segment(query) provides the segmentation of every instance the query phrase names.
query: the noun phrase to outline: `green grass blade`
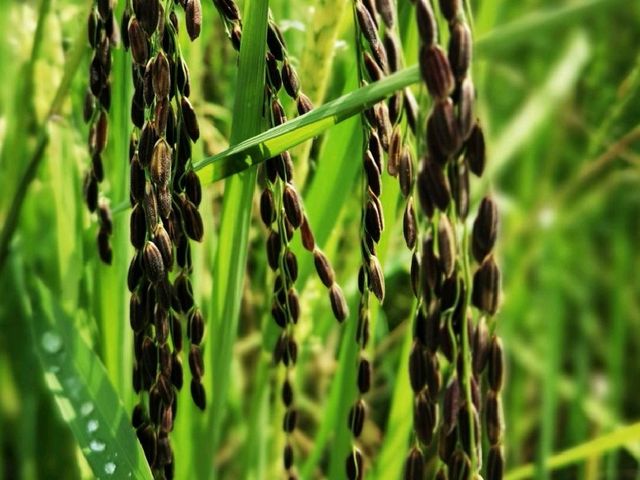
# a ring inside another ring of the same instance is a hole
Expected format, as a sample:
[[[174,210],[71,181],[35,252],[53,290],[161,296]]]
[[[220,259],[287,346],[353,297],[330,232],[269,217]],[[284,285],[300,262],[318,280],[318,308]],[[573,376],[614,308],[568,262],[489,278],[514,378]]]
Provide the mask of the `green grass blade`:
[[[242,171],[322,133],[329,128],[352,116],[396,91],[419,81],[418,66],[412,66],[381,80],[347,94],[291,121],[236,144],[232,139],[230,148],[214,156],[206,158],[194,164],[194,168],[199,171],[199,175],[204,183],[211,183]]]
[[[256,168],[228,179],[225,190],[218,246],[213,273],[212,316],[208,342],[208,359],[213,358],[213,372],[207,376],[208,393],[214,397],[208,409],[208,428],[207,443],[214,453],[220,438],[231,370],[233,345],[236,339],[243,280],[247,256],[248,234],[251,214],[252,200],[256,179]],[[263,129],[264,121],[262,114],[264,89],[266,40],[268,0],[248,0],[243,15],[245,21],[240,56],[231,135],[231,143],[237,143],[259,133]],[[198,478],[215,477],[213,469],[201,471]],[[203,456],[199,455],[198,464],[202,464]]]
[[[549,471],[553,471],[585,460],[590,457],[599,455],[621,447],[629,443],[634,443],[640,441],[640,422],[628,426],[620,428],[612,432],[576,446],[554,455],[546,459],[544,463],[544,468]],[[505,476],[505,480],[518,480],[530,478],[534,475],[536,467],[532,464],[528,464],[517,468],[509,472]]]
[[[63,312],[50,292],[42,283],[38,282],[33,291],[33,313],[31,320],[37,354],[45,371],[45,382],[54,396],[60,412],[72,431],[83,453],[97,478],[125,478],[148,479],[152,478],[141,447],[130,424],[129,417],[107,376],[107,372],[97,356],[89,347],[74,327],[74,320]]]

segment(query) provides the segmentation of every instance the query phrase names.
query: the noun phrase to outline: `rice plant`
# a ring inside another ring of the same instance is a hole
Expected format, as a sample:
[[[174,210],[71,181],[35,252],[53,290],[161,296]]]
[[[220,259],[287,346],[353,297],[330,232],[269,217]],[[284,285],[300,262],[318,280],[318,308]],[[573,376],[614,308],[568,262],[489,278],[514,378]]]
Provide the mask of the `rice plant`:
[[[0,100],[0,479],[452,479],[640,478],[640,413],[634,387],[640,341],[638,227],[639,196],[640,4],[610,0],[508,2],[501,0],[213,0],[7,0],[1,4]]]

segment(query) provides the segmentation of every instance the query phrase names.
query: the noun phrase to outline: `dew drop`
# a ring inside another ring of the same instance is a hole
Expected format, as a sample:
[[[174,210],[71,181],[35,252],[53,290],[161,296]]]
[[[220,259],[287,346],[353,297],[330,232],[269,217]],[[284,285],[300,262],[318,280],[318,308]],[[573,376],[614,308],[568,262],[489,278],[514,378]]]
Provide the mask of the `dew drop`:
[[[96,420],[89,420],[88,424],[87,425],[87,430],[89,433],[93,433],[94,432],[98,429],[99,425],[98,421]]]
[[[94,409],[94,405],[90,402],[86,402],[81,405],[80,411],[82,416],[87,416],[92,413]]]
[[[105,443],[96,440],[92,440],[89,445],[90,449],[95,452],[100,452],[104,451],[106,447]]]
[[[62,347],[62,340],[59,335],[51,331],[47,331],[42,337],[41,342],[43,349],[49,353],[54,354],[60,351]]]
[[[116,468],[116,464],[112,462],[109,462],[105,464],[104,469],[105,473],[109,475],[113,474],[115,472]]]

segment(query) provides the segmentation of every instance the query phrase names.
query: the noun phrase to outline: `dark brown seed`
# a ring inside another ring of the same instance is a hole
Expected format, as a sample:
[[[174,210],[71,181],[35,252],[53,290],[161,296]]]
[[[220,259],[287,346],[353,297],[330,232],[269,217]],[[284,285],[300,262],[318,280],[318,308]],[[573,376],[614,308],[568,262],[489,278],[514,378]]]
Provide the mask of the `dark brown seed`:
[[[381,80],[385,76],[383,71],[380,68],[377,63],[369,53],[365,51],[363,57],[364,55],[364,63],[371,82],[375,82]]]
[[[385,283],[384,276],[381,265],[376,257],[372,255],[369,259],[368,271],[369,277],[369,285],[370,289],[374,294],[380,302],[383,302],[385,294]]]
[[[166,137],[167,125],[169,115],[169,111],[171,108],[168,97],[161,98],[163,99],[156,100],[155,108],[155,112],[154,127],[159,137]]]
[[[315,248],[315,242],[313,234],[306,215],[304,215],[302,224],[301,224],[300,228],[302,243],[305,249],[311,252],[313,252]]]
[[[362,480],[364,471],[363,468],[363,457],[361,452],[356,448],[348,455],[346,461],[346,472],[348,480]]]
[[[202,410],[205,410],[206,404],[206,396],[204,388],[200,381],[194,378],[191,381],[191,392],[192,398],[196,406]]]
[[[289,311],[290,316],[290,320],[295,324],[297,323],[300,313],[299,298],[294,288],[289,290],[287,297],[287,303]]]
[[[271,231],[267,239],[267,257],[269,265],[274,272],[278,268],[279,264],[279,257],[281,246],[280,236],[278,232],[274,231]]]
[[[504,357],[502,343],[500,339],[496,336],[494,336],[489,349],[488,364],[488,378],[491,389],[496,392],[500,392],[503,386],[504,372]]]
[[[479,439],[480,434],[478,414],[473,405],[472,405],[470,410],[467,405],[461,405],[458,417],[458,432],[462,448],[469,457],[472,453],[472,448],[471,439],[473,438],[476,444],[479,442],[480,438]]]
[[[417,436],[424,445],[429,445],[433,437],[433,432],[436,425],[436,407],[426,396],[424,391],[415,397],[414,406],[414,426]]]
[[[431,131],[432,136],[428,137],[428,141],[430,141],[430,147],[434,147],[445,155],[452,155],[460,148],[460,135],[454,109],[453,103],[449,97],[445,99],[436,103],[428,120],[427,129]]]
[[[472,356],[473,370],[476,375],[480,375],[484,369],[488,360],[489,346],[489,334],[486,322],[480,321],[474,331],[472,339]]]
[[[283,202],[285,211],[287,218],[293,227],[297,228],[301,225],[303,218],[303,212],[299,197],[295,189],[290,185],[286,185],[283,195]]]
[[[474,109],[475,93],[473,83],[468,77],[463,80],[460,90],[458,102],[458,129],[462,142],[466,141],[469,136],[474,125]]]
[[[201,351],[199,346],[195,345],[191,345],[189,353],[189,362],[190,370],[195,378],[202,378],[204,371],[204,364]]]
[[[356,342],[361,345],[363,349],[367,346],[370,334],[370,324],[369,319],[367,314],[362,315],[361,311],[359,316],[356,333]]]
[[[140,256],[138,252],[136,252],[129,265],[127,280],[129,291],[133,292],[139,284],[143,274],[142,266],[141,265]]]
[[[300,92],[296,101],[298,114],[301,116],[309,112],[313,109],[313,105],[311,101],[304,93]]]
[[[202,317],[202,313],[200,313],[200,310],[196,309],[191,314],[187,323],[187,335],[191,341],[195,345],[200,345],[204,336],[204,320]]]
[[[146,66],[142,80],[144,104],[148,108],[152,107],[155,96],[153,88],[153,73],[152,71],[153,63],[151,60],[147,62]]]
[[[149,425],[145,425],[138,428],[136,432],[141,445],[145,454],[147,461],[150,465],[154,464],[156,456],[157,448],[157,442],[155,432],[153,428]]]
[[[95,48],[98,42],[98,18],[96,14],[96,11],[92,9],[90,13],[89,12],[87,27],[88,41],[91,47],[91,48]]]
[[[456,18],[459,13],[460,9],[460,0],[439,0],[439,4],[441,12],[445,18],[448,22],[452,22]]]
[[[348,425],[354,437],[357,438],[361,435],[364,425],[365,418],[366,414],[364,401],[360,398],[351,408],[348,417]]]
[[[500,443],[504,426],[503,427],[502,408],[499,394],[491,390],[489,390],[486,397],[484,406],[485,410],[485,417],[487,437],[491,445],[495,445]]]
[[[424,465],[425,461],[421,450],[416,447],[413,447],[410,452],[405,463],[404,480],[424,480]]]
[[[151,242],[147,242],[144,247],[143,256],[143,263],[145,271],[150,280],[155,283],[159,281],[163,278],[165,271],[163,259],[161,253],[155,244]]]
[[[154,61],[152,67],[152,82],[153,88],[156,98],[163,99],[169,95],[170,83],[170,76],[169,63],[163,52],[159,52]]]
[[[284,109],[279,100],[276,97],[272,102],[271,106],[272,114],[272,118],[274,126],[280,125],[286,122],[286,117]]]
[[[281,394],[283,404],[288,407],[292,405],[294,396],[293,389],[292,385],[288,379],[286,379],[283,384]]]
[[[438,446],[438,454],[441,460],[447,464],[451,464],[457,443],[457,433],[454,429],[451,433],[447,433],[445,429],[441,428],[439,437]]]
[[[173,248],[171,240],[167,232],[161,223],[156,226],[154,233],[153,242],[160,252],[163,260],[164,266],[167,271],[171,269],[173,264]]]
[[[413,160],[409,148],[403,148],[399,159],[398,170],[398,175],[401,192],[405,198],[410,195],[413,185],[414,180],[413,167]]]
[[[466,154],[465,158],[471,171],[478,177],[482,176],[485,168],[486,161],[485,144],[484,135],[479,123],[476,122],[472,129],[466,144]]]
[[[95,146],[94,153],[102,153],[106,145],[108,136],[108,117],[105,111],[101,111],[100,115],[96,124]]]
[[[388,29],[392,29],[395,23],[395,3],[390,0],[376,0],[376,6],[379,13],[385,24]]]
[[[430,94],[434,99],[441,100],[445,100],[452,92],[455,84],[454,79],[449,62],[445,53],[439,46],[435,45],[428,47],[423,45],[420,50],[420,54],[419,61],[421,74]]]
[[[439,220],[438,225],[438,246],[441,269],[446,277],[450,277],[455,269],[456,255],[456,242],[455,233],[451,224],[451,223],[446,215],[442,215]]]
[[[434,251],[434,240],[430,233],[425,236],[422,245],[421,274],[423,286],[423,290],[427,289],[434,290],[438,282],[440,272],[439,267],[439,262]]]
[[[335,317],[340,323],[345,320],[349,314],[349,311],[347,303],[343,293],[340,287],[335,283],[331,287],[329,293],[332,310]]]
[[[393,130],[389,142],[388,155],[387,170],[388,174],[395,177],[398,173],[400,158],[402,151],[402,132],[399,126],[396,126]]]
[[[188,200],[185,199],[183,211],[183,217],[185,232],[190,238],[196,241],[201,241],[204,234],[204,228],[202,218],[196,206]]]
[[[278,61],[282,61],[285,59],[284,48],[284,40],[281,33],[278,28],[277,25],[272,22],[269,22],[267,32],[267,44],[270,51]]]
[[[233,0],[215,0],[215,4],[217,8],[219,8],[222,13],[229,21],[234,22],[240,20],[240,13],[236,4]]]
[[[298,274],[298,264],[297,259],[295,255],[291,250],[287,250],[284,257],[286,272],[291,282],[293,283],[297,280]]]
[[[356,14],[358,23],[361,33],[369,43],[372,46],[378,44],[379,40],[377,32],[377,28],[372,15],[362,2],[358,1],[356,4]]]
[[[158,188],[157,195],[157,205],[158,205],[161,217],[166,220],[170,217],[172,210],[172,198],[171,193],[167,185],[163,185]]]
[[[443,172],[442,167],[426,156],[423,160],[424,175],[421,179],[423,184],[421,187],[428,195],[434,205],[440,210],[444,212],[447,208],[451,198],[449,186]]]
[[[450,478],[454,479],[463,480],[472,480],[472,467],[471,462],[469,458],[462,450],[459,449],[454,452],[449,464],[449,474]]]
[[[488,196],[481,201],[476,219],[474,222],[472,234],[472,252],[475,258],[478,262],[482,262],[494,247],[497,235],[498,223],[498,213],[496,203]]]
[[[501,447],[497,445],[490,447],[489,451],[487,463],[487,480],[503,480],[504,463],[504,459]]]
[[[381,215],[377,208],[376,204],[373,200],[369,199],[366,206],[364,215],[364,219],[366,232],[370,235],[374,242],[378,243],[380,241],[382,229],[382,226],[380,222]]]
[[[500,297],[500,272],[492,255],[491,255],[484,260],[482,264],[475,273],[473,278],[472,301],[473,305],[479,309],[493,316],[498,309]]]
[[[194,304],[193,291],[190,280],[185,274],[180,274],[176,279],[174,283],[174,290],[176,295],[179,302],[180,310],[184,312],[188,312],[192,308]]]
[[[191,140],[195,142],[199,137],[200,133],[199,128],[197,117],[194,109],[189,100],[184,96],[183,96],[181,100],[181,107],[185,128]]]
[[[187,0],[185,11],[185,18],[186,28],[189,36],[192,41],[199,37],[201,29],[202,19],[202,13],[201,4],[200,0]]]
[[[413,205],[413,198],[410,197],[405,208],[403,219],[403,232],[405,241],[408,249],[412,250],[415,246],[417,235],[417,222]]]
[[[417,123],[418,115],[418,105],[414,95],[408,88],[403,91],[404,101],[404,111],[406,114],[408,124],[411,130],[415,136]]]
[[[178,352],[182,351],[183,344],[183,340],[182,327],[180,320],[176,315],[170,315],[171,325],[170,324],[172,340],[174,347],[174,351]]]
[[[149,55],[148,39],[147,35],[136,18],[135,17],[131,19],[128,28],[128,37],[129,39],[132,57],[135,63],[139,65],[143,65],[147,62]]]
[[[414,341],[409,358],[409,373],[410,381],[413,391],[417,394],[426,386],[426,353],[423,347],[418,342]]]
[[[460,385],[456,377],[454,377],[445,390],[443,409],[443,429],[447,435],[454,431],[455,426],[457,425],[461,399],[460,393]]]
[[[391,96],[388,101],[388,106],[389,116],[390,120],[393,125],[397,125],[400,120],[402,115],[403,97],[403,91],[398,91]]]
[[[85,122],[89,122],[89,121],[93,115],[95,108],[95,98],[92,93],[90,89],[88,89],[85,95],[83,107],[83,118]]]
[[[374,106],[375,118],[375,125],[383,147],[385,150],[389,150],[389,144],[392,131],[392,125],[389,116],[389,112],[387,104],[382,101]],[[382,165],[378,168],[382,173]]]
[[[275,322],[279,327],[284,329],[286,327],[287,321],[286,313],[281,306],[279,306],[278,302],[274,301],[272,305],[271,314]]]
[[[283,464],[285,469],[288,470],[293,466],[294,456],[293,448],[291,444],[287,443],[284,448],[283,453]]]
[[[471,60],[472,50],[471,32],[466,22],[458,21],[453,23],[450,29],[449,52],[449,60],[452,71],[455,77],[460,79],[466,76]]]
[[[137,333],[142,331],[146,325],[146,320],[144,314],[144,306],[138,294],[134,292],[130,298],[129,311],[129,315],[130,325],[133,331]]]
[[[132,198],[135,202],[139,202],[143,201],[144,197],[145,189],[145,173],[143,168],[138,159],[137,153],[135,154],[132,161],[130,165],[130,189]]]
[[[283,431],[287,433],[291,433],[296,428],[297,418],[297,410],[289,408],[286,412],[283,421]]]
[[[287,93],[292,99],[296,99],[298,95],[300,89],[300,85],[298,77],[296,72],[289,62],[285,61],[283,64],[281,74],[283,85]]]
[[[131,243],[136,249],[140,249],[144,246],[146,235],[146,222],[144,210],[139,204],[136,204],[131,212],[130,223],[130,239]]]
[[[425,46],[429,47],[435,44],[437,40],[437,27],[434,14],[429,0],[418,0],[415,2],[416,6],[417,22],[421,40]]]
[[[201,202],[202,198],[202,189],[200,181],[198,176],[193,170],[189,170],[186,174],[184,178],[185,188],[185,193],[187,197],[194,205],[199,206]]]
[[[113,252],[110,243],[110,239],[109,234],[105,231],[101,229],[97,236],[97,242],[98,250],[100,258],[105,264],[110,265],[112,262]]]
[[[153,152],[158,139],[154,126],[150,122],[146,122],[140,134],[140,140],[138,146],[138,154],[141,165],[145,167],[151,163]]]
[[[151,232],[159,222],[158,213],[158,209],[156,197],[150,182],[146,182],[145,188],[144,207],[145,212],[146,216],[146,224]]]
[[[266,52],[266,78],[270,86],[277,92],[279,91],[282,85],[282,80],[279,69],[278,64],[276,59],[271,52]]]
[[[456,207],[456,211],[460,219],[465,220],[468,214],[469,206],[469,176],[467,166],[465,162],[456,161],[454,164],[450,165],[448,173],[449,182]]]
[[[366,151],[364,158],[364,169],[367,179],[367,183],[373,192],[375,196],[380,196],[381,192],[381,172],[373,157],[369,151]]]
[[[153,153],[151,156],[151,166],[150,170],[151,178],[157,185],[164,186],[168,185],[171,174],[171,148],[165,139],[163,138],[159,139],[153,148]]]
[[[371,384],[371,375],[372,377],[371,368],[371,363],[365,358],[361,358],[359,363],[358,370],[358,374],[357,381],[359,392],[362,394],[366,394],[370,390]]]
[[[322,251],[317,249],[313,251],[314,262],[318,276],[322,282],[326,287],[330,287],[334,284],[335,278],[334,272],[331,265],[329,261]]]

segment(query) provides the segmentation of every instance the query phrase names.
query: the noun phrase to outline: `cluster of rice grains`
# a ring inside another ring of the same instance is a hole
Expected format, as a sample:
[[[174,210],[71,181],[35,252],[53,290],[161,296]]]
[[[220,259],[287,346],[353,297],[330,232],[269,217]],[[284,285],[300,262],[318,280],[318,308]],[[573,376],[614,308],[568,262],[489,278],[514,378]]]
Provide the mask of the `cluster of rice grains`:
[[[315,266],[320,280],[328,290],[332,309],[337,320],[342,322],[348,315],[348,310],[342,290],[336,282],[333,268],[324,253],[316,246],[313,233],[294,183],[293,164],[290,153],[286,151],[264,162],[259,178],[263,187],[260,197],[260,217],[267,229],[266,249],[268,264],[274,273],[273,296],[271,312],[274,321],[281,331],[273,351],[273,360],[276,365],[284,364],[285,372],[281,390],[281,399],[285,409],[282,427],[286,437],[283,453],[283,467],[289,480],[295,479],[293,433],[296,428],[298,416],[294,400],[293,370],[298,356],[298,345],[295,339],[295,329],[300,313],[299,300],[295,285],[298,275],[298,264],[296,256],[290,248],[290,243],[296,231],[300,230],[303,247],[313,254]],[[288,57],[286,45],[283,35],[274,21],[269,21],[267,33],[267,51],[265,59],[265,113],[271,128],[282,124],[288,120],[278,94],[283,90],[295,104],[298,114],[303,115],[312,109],[311,101],[301,90],[298,76]],[[223,20],[233,47],[239,51],[242,32],[242,23],[237,5],[231,0],[213,0],[215,5]]]
[[[426,471],[426,449],[437,450],[439,458],[436,477],[440,479],[479,479],[483,468],[487,479],[502,479],[503,464],[502,441],[503,429],[500,397],[503,375],[503,360],[501,342],[489,332],[495,328],[493,317],[498,307],[500,275],[492,253],[497,231],[497,208],[490,198],[483,199],[471,235],[471,247],[465,223],[469,208],[469,170],[479,176],[483,173],[485,161],[484,138],[474,114],[475,90],[469,74],[472,44],[471,34],[459,0],[439,0],[439,8],[449,27],[448,55],[437,43],[437,26],[430,0],[417,0],[415,4],[421,44],[419,60],[422,77],[433,103],[426,124],[426,147],[420,161],[417,184],[421,210],[429,220],[422,234],[420,261],[415,256],[412,270],[414,282],[419,283],[421,299],[414,326],[414,342],[409,361],[410,380],[414,393],[414,420],[415,442],[406,460],[405,475],[406,480],[422,479]],[[485,430],[490,448],[483,466],[481,412],[485,420]],[[443,382],[438,360],[438,352],[449,361]],[[478,264],[472,279],[470,252]],[[485,388],[481,376],[487,370]],[[475,322],[472,306],[477,309]],[[437,447],[431,444],[436,437]]]
[[[281,394],[285,410],[282,427],[286,437],[283,454],[283,464],[288,480],[297,478],[294,467],[294,449],[292,441],[292,434],[296,427],[297,413],[294,400],[293,369],[297,360],[298,348],[294,335],[300,312],[298,296],[294,285],[298,275],[297,259],[289,246],[295,232],[299,230],[304,248],[313,254],[317,275],[328,290],[332,309],[337,320],[342,322],[348,315],[346,301],[340,287],[335,281],[334,271],[328,259],[315,243],[314,236],[293,180],[293,165],[290,153],[286,151],[266,161],[261,172],[261,180],[264,186],[260,199],[260,211],[262,220],[268,230],[266,245],[269,266],[274,272],[272,318],[281,331],[275,346],[273,355],[275,364],[283,363],[286,369]],[[275,22],[269,22],[267,37],[265,104],[271,126],[278,126],[286,121],[284,109],[278,96],[282,88],[295,104],[301,116],[312,109],[311,101],[301,92],[298,76],[288,58],[284,39]]]
[[[114,0],[100,0],[94,3],[88,18],[88,40],[93,52],[89,72],[89,86],[86,93],[83,113],[85,122],[90,123],[88,145],[91,158],[91,168],[86,174],[84,180],[84,196],[89,211],[93,213],[97,210],[100,226],[97,238],[98,251],[102,261],[107,264],[112,264],[112,249],[110,243],[110,237],[112,233],[112,224],[110,208],[104,200],[99,198],[99,184],[103,181],[105,174],[102,158],[102,154],[107,144],[108,130],[108,113],[111,102],[111,82],[110,77],[112,61],[111,49],[119,43],[119,33],[114,16]]]
[[[195,112],[189,100],[190,80],[187,65],[181,57],[177,39],[179,25],[173,1],[147,0],[133,0],[126,8],[122,21],[123,44],[131,51],[134,92],[131,108],[131,117],[135,128],[130,141],[130,199],[132,208],[130,222],[130,240],[136,251],[129,268],[128,285],[130,292],[130,323],[134,333],[134,352],[133,385],[141,400],[134,409],[132,421],[149,462],[156,478],[173,478],[174,460],[169,438],[177,411],[177,390],[181,389],[183,382],[183,368],[180,354],[183,348],[182,321],[186,318],[189,343],[188,361],[191,373],[191,393],[194,403],[201,409],[205,409],[206,399],[201,379],[204,372],[203,356],[200,345],[204,334],[204,322],[201,312],[195,304],[189,275],[192,269],[189,240],[201,241],[203,234],[203,224],[198,208],[202,198],[201,185],[191,166],[191,144],[199,138],[199,127]],[[178,1],[185,11],[186,29],[192,41],[199,36],[201,25],[201,6],[199,0]]]

